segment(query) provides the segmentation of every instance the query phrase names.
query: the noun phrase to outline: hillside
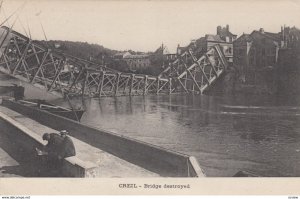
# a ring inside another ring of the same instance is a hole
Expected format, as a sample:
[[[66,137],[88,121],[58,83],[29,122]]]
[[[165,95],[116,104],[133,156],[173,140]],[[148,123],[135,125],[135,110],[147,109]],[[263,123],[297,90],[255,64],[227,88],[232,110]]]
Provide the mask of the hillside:
[[[46,47],[60,51],[62,51],[67,54],[88,60],[95,62],[95,63],[104,64],[108,67],[122,72],[131,72],[127,64],[124,60],[119,60],[113,59],[113,55],[122,51],[113,50],[109,49],[97,44],[90,44],[86,42],[78,42],[68,41],[54,40],[46,41],[42,40],[41,43]],[[161,56],[159,53],[149,53],[151,54],[150,58],[151,66],[135,71],[135,73],[145,74],[152,75],[158,75],[162,70],[161,66],[163,62],[162,54]],[[137,52],[130,50],[128,51],[132,54],[143,54],[143,52]]]
[[[44,41],[44,40],[39,42],[50,48],[60,50],[67,54],[85,59],[90,60],[92,60],[98,63],[102,63],[104,57],[104,59],[106,59],[110,57],[114,54],[118,52],[118,51],[113,50],[109,49],[97,44],[90,44],[86,42],[80,42],[66,41],[56,40]]]

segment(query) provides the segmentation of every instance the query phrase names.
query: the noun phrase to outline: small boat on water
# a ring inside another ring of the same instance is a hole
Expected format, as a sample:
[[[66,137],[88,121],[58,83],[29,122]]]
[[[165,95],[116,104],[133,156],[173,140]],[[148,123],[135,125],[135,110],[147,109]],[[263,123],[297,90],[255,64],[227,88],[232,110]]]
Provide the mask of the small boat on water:
[[[10,96],[15,98],[17,100],[23,99],[24,98],[24,94],[25,88],[23,86],[19,86],[15,84],[12,85],[14,86],[0,86],[0,95]]]
[[[67,108],[55,105],[45,101],[46,100],[35,99],[32,99],[28,100],[18,100],[17,103],[22,104],[22,105],[34,108],[38,108],[39,109],[44,110],[51,113],[77,121],[81,121],[80,120],[85,110],[81,109],[74,109],[74,110]]]
[[[71,109],[55,105],[45,101],[46,100],[34,99],[28,99],[24,100],[24,93],[25,89],[23,86],[19,86],[15,84],[12,85],[14,86],[0,86],[0,94],[1,98],[5,98],[9,99],[9,98],[13,97],[15,102],[28,107],[36,108],[47,111],[54,114],[71,119],[79,122],[85,110],[81,109]]]

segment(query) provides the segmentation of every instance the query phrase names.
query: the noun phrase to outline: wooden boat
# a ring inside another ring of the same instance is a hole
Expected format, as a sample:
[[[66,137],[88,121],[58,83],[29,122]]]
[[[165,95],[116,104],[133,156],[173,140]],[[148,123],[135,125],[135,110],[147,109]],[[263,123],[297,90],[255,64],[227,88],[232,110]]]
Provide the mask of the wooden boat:
[[[13,97],[17,100],[22,99],[24,98],[24,94],[25,88],[23,86],[19,86],[15,84],[12,85],[14,86],[0,86],[0,95],[12,96]]]
[[[79,109],[72,110],[72,109],[67,108],[59,106],[49,103],[44,100],[36,99],[28,100],[18,100],[17,102],[25,106],[33,107],[34,108],[38,108],[63,117],[71,119],[79,122],[85,110]]]

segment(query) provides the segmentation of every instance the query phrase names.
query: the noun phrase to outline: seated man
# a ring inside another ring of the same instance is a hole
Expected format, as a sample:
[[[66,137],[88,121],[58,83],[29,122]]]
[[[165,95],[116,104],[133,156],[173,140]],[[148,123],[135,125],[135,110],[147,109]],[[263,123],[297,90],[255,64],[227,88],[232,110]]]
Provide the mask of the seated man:
[[[49,141],[48,142],[42,150],[36,148],[37,154],[40,158],[41,163],[43,168],[46,169],[46,173],[52,172],[54,171],[59,172],[62,166],[62,161],[64,158],[76,155],[74,145],[71,139],[67,136],[67,132],[62,131],[60,135],[55,133],[47,133],[43,134],[43,140]]]
[[[58,167],[60,163],[59,153],[61,146],[63,142],[63,138],[58,134],[54,133],[44,133],[42,139],[48,141],[47,146],[46,144],[42,150],[36,148],[37,154],[38,156],[42,156],[41,157],[42,164],[45,164],[45,168],[46,167],[49,169],[53,169]]]
[[[62,158],[73,156],[77,155],[76,154],[75,147],[72,140],[71,139],[68,135],[68,131],[64,130],[61,130],[60,133],[60,135],[63,139],[62,148],[61,146],[59,156],[64,157]]]

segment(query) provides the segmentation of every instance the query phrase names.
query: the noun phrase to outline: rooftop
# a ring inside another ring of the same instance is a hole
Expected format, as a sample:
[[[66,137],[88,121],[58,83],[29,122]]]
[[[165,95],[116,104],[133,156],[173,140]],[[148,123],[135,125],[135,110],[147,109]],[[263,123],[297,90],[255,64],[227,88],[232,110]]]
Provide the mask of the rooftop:
[[[206,34],[208,35],[205,35],[205,37],[207,41],[220,42],[225,42],[224,39],[223,41],[219,35]]]
[[[143,54],[139,55],[128,55],[123,58],[125,59],[138,59],[147,58],[150,56],[147,54]]]

